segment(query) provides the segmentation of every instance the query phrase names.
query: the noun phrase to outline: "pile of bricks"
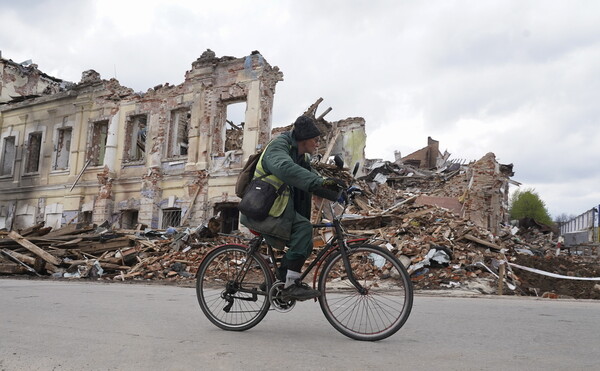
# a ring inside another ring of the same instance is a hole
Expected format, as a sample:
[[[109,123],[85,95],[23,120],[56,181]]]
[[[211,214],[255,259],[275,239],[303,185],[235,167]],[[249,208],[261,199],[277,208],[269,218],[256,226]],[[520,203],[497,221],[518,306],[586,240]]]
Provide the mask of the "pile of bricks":
[[[492,231],[465,217],[457,214],[456,210],[420,202],[422,196],[430,194],[442,184],[438,176],[433,173],[428,177],[423,177],[418,181],[422,188],[398,186],[398,182],[374,184],[368,176],[353,183],[363,190],[344,212],[353,216],[344,220],[344,226],[349,234],[369,237],[370,241],[392,251],[406,266],[417,289],[434,289],[468,287],[474,282],[478,282],[477,290],[484,293],[496,293],[500,262],[520,262],[531,256],[546,260],[556,258],[557,247],[553,232],[535,225],[523,229],[502,222]],[[248,239],[240,235],[223,235],[218,233],[219,223],[213,219],[208,224],[194,229],[182,228],[164,231],[124,230],[78,225],[69,225],[59,230],[51,231],[41,225],[21,231],[0,232],[0,274],[25,274],[69,278],[87,278],[124,281],[129,280],[144,281],[155,280],[192,284],[199,264],[208,251],[223,243],[245,243]],[[530,295],[543,295],[537,288],[528,286],[533,279],[522,280],[524,273],[507,268],[506,282],[517,288],[507,293]],[[334,166],[320,164],[319,169],[323,175],[342,178],[349,183],[353,181],[350,175]],[[326,230],[315,233],[316,250],[328,239]],[[439,253],[447,259],[440,261],[431,259],[432,253]],[[588,264],[577,257],[568,257],[569,261]],[[322,207],[314,207],[313,221],[318,220],[317,211]],[[427,189],[428,193],[421,193],[420,189]]]
[[[239,242],[238,238],[221,236],[206,226],[201,226],[195,229],[155,231],[112,229],[74,224],[52,232],[41,224],[23,231],[1,232],[0,237],[0,274],[26,274],[59,278],[96,278],[120,280],[143,279],[163,279],[173,281],[193,278],[200,260],[208,250],[217,245],[231,241]],[[213,229],[215,224],[208,223]]]

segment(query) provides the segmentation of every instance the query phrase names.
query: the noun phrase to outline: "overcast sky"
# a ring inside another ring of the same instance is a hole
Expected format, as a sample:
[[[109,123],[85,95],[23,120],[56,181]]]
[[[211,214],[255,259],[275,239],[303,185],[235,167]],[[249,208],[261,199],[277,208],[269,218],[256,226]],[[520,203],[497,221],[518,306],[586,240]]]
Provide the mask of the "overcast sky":
[[[47,74],[78,83],[84,70],[94,69],[107,79],[115,76],[121,84],[142,92],[161,83],[180,84],[193,62],[209,47],[219,56],[243,57],[256,50],[284,73],[284,80],[277,85],[273,114],[273,126],[288,125],[319,97],[325,98],[320,111],[332,106],[333,110],[326,118],[331,121],[359,116],[367,122],[367,157],[392,160],[395,149],[406,155],[426,145],[428,136],[440,141],[440,150],[448,150],[455,159],[475,160],[492,151],[500,163],[514,163],[515,180],[522,183],[521,189],[535,188],[553,217],[563,213],[577,215],[600,204],[600,1],[402,1],[312,0],[294,1],[193,1],[61,0],[33,1],[0,0],[0,49],[4,58],[20,62],[31,59]]]

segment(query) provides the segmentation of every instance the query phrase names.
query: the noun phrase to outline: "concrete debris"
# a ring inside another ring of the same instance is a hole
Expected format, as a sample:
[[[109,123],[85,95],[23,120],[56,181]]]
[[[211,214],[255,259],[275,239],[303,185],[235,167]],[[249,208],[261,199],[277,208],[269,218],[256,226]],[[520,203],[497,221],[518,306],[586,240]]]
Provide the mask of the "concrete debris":
[[[33,228],[22,236],[16,232],[2,233],[0,243],[2,254],[0,261],[0,274],[14,274],[33,273],[39,276],[47,275],[53,278],[84,278],[110,280],[153,279],[166,279],[170,281],[181,279],[190,279],[194,277],[198,265],[205,252],[218,244],[235,241],[239,242],[237,238],[217,235],[219,227],[218,221],[211,219],[207,225],[202,225],[192,229],[187,228],[183,230],[172,228],[163,231],[148,229],[142,230],[142,225],[136,230],[94,228],[81,225],[76,228],[68,227],[66,231],[57,230],[53,235],[38,228]]]
[[[414,195],[386,184],[378,184],[373,188],[370,178],[367,174],[356,182],[364,191],[347,210],[348,215],[344,224],[349,233],[369,237],[369,241],[393,252],[408,269],[416,289],[463,291],[467,294],[477,292],[484,294],[498,293],[499,264],[505,261],[571,276],[600,277],[600,270],[594,257],[556,255],[556,245],[550,232],[544,232],[535,227],[517,230],[510,224],[499,224],[497,234],[442,207],[417,203]],[[194,228],[169,228],[165,230],[146,229],[141,225],[132,230],[104,228],[81,225],[73,225],[50,232],[41,224],[23,231],[6,233],[0,243],[3,252],[0,263],[0,272],[7,274],[32,274],[32,268],[37,274],[68,278],[89,278],[105,280],[161,280],[192,284],[198,266],[205,253],[219,244],[243,242],[243,235],[225,235],[220,232],[219,219],[213,218],[207,223]],[[595,282],[568,281],[540,276],[530,272],[509,268],[503,281],[507,289],[505,294],[600,299],[600,293]],[[321,173],[350,180],[350,175],[333,165],[320,163],[315,165]],[[326,229],[315,234],[315,249],[319,249],[328,238]],[[60,261],[45,259],[37,250],[24,248],[24,244],[34,245]],[[8,257],[8,253],[20,258],[20,264]],[[383,208],[391,210],[383,213]]]
[[[244,241],[243,227],[239,227],[235,181],[247,158],[266,145],[270,138],[292,127],[270,128],[275,89],[284,74],[256,51],[242,58],[218,56],[208,48],[192,65],[180,85],[160,84],[142,94],[122,85],[115,79],[104,79],[94,70],[83,71],[80,83],[73,84],[45,75],[32,62],[18,63],[0,57],[0,230],[0,266],[0,274],[26,274],[65,278],[113,280],[159,280],[191,282],[202,257],[216,245]],[[345,226],[350,233],[369,237],[370,241],[392,251],[410,271],[416,289],[474,290],[483,293],[501,293],[505,285],[509,294],[600,299],[600,291],[593,281],[562,280],[515,268],[506,262],[568,277],[599,277],[598,245],[590,244],[576,250],[556,241],[557,231],[529,220],[512,225],[508,210],[509,185],[516,185],[512,164],[500,164],[492,152],[478,160],[452,159],[449,151],[440,152],[440,143],[429,136],[427,146],[406,156],[395,151],[395,161],[365,160],[366,131],[363,117],[351,117],[336,121],[324,120],[331,108],[317,112],[324,99],[319,98],[303,113],[315,117],[323,137],[314,166],[322,175],[351,180],[347,167],[359,162],[362,166],[357,184],[363,191],[347,210]],[[326,230],[315,232],[316,250],[327,240]],[[237,104],[245,105],[242,119],[228,113]],[[322,202],[315,199],[313,221],[319,221]]]
[[[565,255],[565,250],[557,256],[556,232],[546,226],[523,220],[518,228],[508,220],[507,187],[513,174],[512,165],[504,165],[496,163],[494,154],[488,153],[481,160],[466,163],[437,161],[441,168],[425,169],[399,162],[374,161],[366,168],[370,171],[357,182],[364,192],[347,211],[352,216],[343,223],[349,231],[358,235],[369,235],[373,243],[391,243],[394,253],[403,260],[411,273],[416,288],[437,290],[443,288],[473,291],[475,285],[468,282],[487,280],[498,281],[499,270],[498,262],[507,261],[560,274],[582,277],[599,277],[598,249],[591,249],[588,255]],[[543,277],[527,271],[509,268],[503,283],[511,291],[506,294],[542,296],[544,292],[553,292],[565,296],[600,299],[600,293],[594,290],[594,281],[567,281],[556,278]],[[433,265],[431,260],[441,249],[450,252],[448,266]],[[339,176],[334,166],[318,169],[329,176]],[[497,292],[496,285],[481,286],[481,293]],[[376,177],[382,173],[388,179],[385,183],[378,182]],[[477,209],[487,210],[485,220]]]

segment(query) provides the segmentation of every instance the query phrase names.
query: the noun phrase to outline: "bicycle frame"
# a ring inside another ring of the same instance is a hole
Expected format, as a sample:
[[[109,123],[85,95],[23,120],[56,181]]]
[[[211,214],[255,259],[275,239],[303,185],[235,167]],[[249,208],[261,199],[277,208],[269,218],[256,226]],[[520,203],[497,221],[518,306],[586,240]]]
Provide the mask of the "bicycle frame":
[[[336,215],[331,202],[329,206],[333,218],[333,222],[313,224],[313,228],[333,228],[335,234],[332,238],[310,263],[301,275],[300,280],[304,280],[309,273],[316,267],[316,270],[313,279],[313,287],[316,287],[316,282],[321,265],[329,255],[339,249],[346,272],[352,272],[352,268],[348,257],[349,247],[341,222],[342,217],[348,205],[348,194],[345,189],[340,189],[338,196],[347,200],[343,204],[343,209],[339,215]],[[233,282],[234,286],[229,288],[232,292],[239,291],[256,294],[255,290],[245,290],[238,284],[243,281],[250,267],[250,265],[259,252],[260,247],[265,241],[263,235],[259,235],[252,239],[248,245],[250,259],[247,259],[244,263]],[[356,280],[353,274],[349,274],[348,279],[360,294],[366,294],[367,290]],[[271,272],[271,278],[275,277],[276,261],[273,247],[267,244],[268,252],[275,267]],[[367,238],[358,238],[350,242],[362,243],[368,240]],[[353,172],[355,176],[358,168],[356,165]]]
[[[316,282],[321,265],[325,262],[328,256],[339,249],[341,253],[344,265],[347,272],[352,272],[352,268],[349,261],[348,254],[350,248],[349,244],[359,244],[368,240],[368,238],[357,238],[347,242],[341,223],[341,217],[343,211],[339,216],[335,215],[332,222],[313,224],[313,228],[334,228],[334,235],[332,238],[310,263],[301,275],[300,280],[304,280],[309,273],[316,267],[316,270],[313,279],[313,287],[316,287]],[[249,256],[253,257],[260,252],[259,250],[264,241],[264,237],[260,235],[251,240],[248,245],[249,251]],[[249,269],[252,259],[248,259],[244,263],[237,276],[233,282],[242,282]],[[353,275],[349,275],[348,279],[358,291],[361,294],[365,294],[366,290],[354,277]],[[274,264],[276,262],[274,250],[271,246],[267,244],[268,252]],[[242,287],[235,287],[235,290],[246,292]],[[248,290],[249,293],[256,294],[252,290]],[[333,209],[330,203],[330,207],[333,215]],[[274,277],[274,271],[270,272]]]

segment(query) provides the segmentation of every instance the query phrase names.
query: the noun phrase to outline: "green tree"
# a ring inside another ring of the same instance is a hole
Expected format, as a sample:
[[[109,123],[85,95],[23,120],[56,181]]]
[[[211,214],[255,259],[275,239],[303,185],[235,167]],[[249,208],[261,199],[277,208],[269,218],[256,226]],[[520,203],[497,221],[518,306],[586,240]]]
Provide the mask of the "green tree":
[[[510,213],[511,219],[520,219],[528,217],[533,219],[539,223],[550,225],[553,223],[545,204],[534,189],[530,188],[523,191],[518,190],[512,194],[510,205]]]

